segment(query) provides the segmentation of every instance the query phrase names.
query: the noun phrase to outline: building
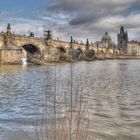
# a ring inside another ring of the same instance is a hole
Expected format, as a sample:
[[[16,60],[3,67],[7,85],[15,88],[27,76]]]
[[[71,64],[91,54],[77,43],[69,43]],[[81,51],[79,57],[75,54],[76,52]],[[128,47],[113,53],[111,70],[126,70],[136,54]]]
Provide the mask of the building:
[[[107,33],[109,32],[105,32],[105,33],[101,39],[101,41],[96,42],[96,45],[98,45],[98,48],[104,48],[108,49],[116,47],[114,43],[112,41],[111,36]]]
[[[3,38],[4,42],[2,46],[0,48],[0,63],[11,63],[9,64],[13,63],[16,64],[14,63],[18,64],[16,63],[21,63],[22,57],[22,49],[21,49],[14,44],[13,41],[13,36],[12,36],[10,24],[8,24],[6,33],[3,34]]]
[[[101,41],[98,41],[93,44],[93,47],[97,48],[98,50],[103,52],[106,53],[104,52],[110,50],[108,51],[113,50],[115,51],[117,48],[118,47],[114,44],[116,43],[113,43],[111,37],[108,33],[109,32],[106,32],[101,39]]]
[[[126,30],[125,32],[123,25],[120,29],[120,33],[116,36],[118,36],[118,48],[120,52],[121,55],[125,55],[123,54],[127,55],[136,56],[140,56],[140,42],[134,40],[130,41],[128,39],[128,34]]]
[[[117,45],[113,42],[111,36],[107,33],[109,32],[104,32],[106,33],[102,36],[101,41],[98,41],[96,42],[92,45],[93,47],[96,51],[96,53],[97,57],[105,59],[103,58],[110,58],[115,55],[118,55],[119,53],[118,48],[117,50]]]
[[[102,45],[106,48],[110,48],[112,44],[112,40],[110,35],[109,35],[107,31],[103,36],[101,40]]]
[[[128,55],[136,56],[140,56],[140,42],[133,40],[129,42],[128,41],[127,52]]]
[[[128,39],[128,35],[127,31],[124,31],[124,27],[122,26],[120,29],[120,33],[117,34],[118,40],[118,48],[121,54],[127,54],[127,47]]]

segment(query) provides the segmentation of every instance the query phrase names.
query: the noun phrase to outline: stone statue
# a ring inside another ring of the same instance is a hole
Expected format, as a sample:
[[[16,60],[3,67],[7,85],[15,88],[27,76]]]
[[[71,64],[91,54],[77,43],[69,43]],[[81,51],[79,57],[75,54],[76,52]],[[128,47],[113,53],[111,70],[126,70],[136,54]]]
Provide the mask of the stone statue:
[[[13,37],[11,31],[11,26],[9,22],[7,26],[7,31],[4,35],[4,40],[5,44],[9,44],[12,43]]]
[[[11,26],[9,22],[7,26],[7,31],[10,31],[11,33]]]

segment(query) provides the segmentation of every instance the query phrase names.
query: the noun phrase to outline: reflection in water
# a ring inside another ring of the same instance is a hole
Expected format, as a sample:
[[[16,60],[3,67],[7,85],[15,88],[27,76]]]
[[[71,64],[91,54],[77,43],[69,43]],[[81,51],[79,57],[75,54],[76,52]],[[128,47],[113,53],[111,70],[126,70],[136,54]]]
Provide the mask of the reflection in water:
[[[27,58],[22,58],[22,63],[23,65],[27,65]]]
[[[73,64],[72,69],[73,72],[72,77],[72,89],[71,86],[71,64],[62,64],[43,66],[28,66],[24,67],[20,66],[0,66],[0,140],[15,140],[24,139],[34,140],[38,139],[37,134],[43,139],[41,136],[50,135],[49,131],[53,129],[53,139],[59,123],[59,134],[57,131],[57,136],[60,135],[60,130],[68,136],[71,130],[65,130],[71,123],[72,129],[71,127],[72,140],[78,139],[99,140],[136,140],[140,139],[140,73],[139,75],[140,67],[140,61],[136,60],[124,60],[122,61],[115,60],[111,61],[106,61],[84,62]],[[76,134],[81,133],[81,137]],[[88,132],[84,133],[87,129]]]

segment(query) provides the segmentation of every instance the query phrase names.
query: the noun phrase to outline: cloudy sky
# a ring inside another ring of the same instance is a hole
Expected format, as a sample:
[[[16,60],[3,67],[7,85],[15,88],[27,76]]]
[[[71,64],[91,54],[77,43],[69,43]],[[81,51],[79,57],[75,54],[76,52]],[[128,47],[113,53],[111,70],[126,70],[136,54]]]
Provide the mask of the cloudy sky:
[[[0,0],[0,31],[5,31],[5,27],[7,23],[12,23],[12,31],[18,34],[27,34],[32,30],[36,36],[43,36],[43,29],[52,29],[54,38],[60,37],[63,40],[70,40],[71,34],[77,40],[86,40],[87,37],[93,42],[101,39],[104,33],[104,32],[108,31],[112,38],[115,43],[117,39],[117,32],[122,24],[128,31],[130,40],[133,39],[140,41],[140,0]]]

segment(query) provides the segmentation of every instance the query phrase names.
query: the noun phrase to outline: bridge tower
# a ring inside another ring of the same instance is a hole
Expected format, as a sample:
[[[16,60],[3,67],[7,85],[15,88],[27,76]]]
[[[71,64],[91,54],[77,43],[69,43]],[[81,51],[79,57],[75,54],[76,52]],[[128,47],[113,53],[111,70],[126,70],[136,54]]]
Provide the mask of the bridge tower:
[[[120,29],[120,33],[117,35],[118,39],[118,48],[120,51],[120,53],[125,54],[127,53],[127,49],[128,39],[128,35],[127,30],[125,33],[123,25]]]

